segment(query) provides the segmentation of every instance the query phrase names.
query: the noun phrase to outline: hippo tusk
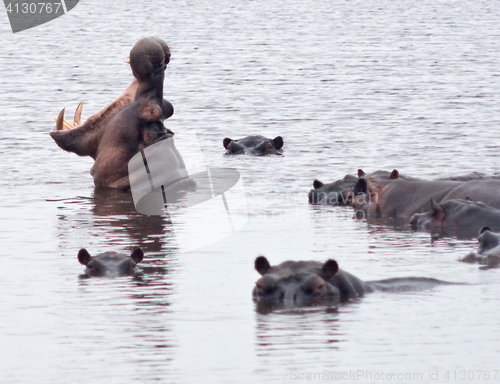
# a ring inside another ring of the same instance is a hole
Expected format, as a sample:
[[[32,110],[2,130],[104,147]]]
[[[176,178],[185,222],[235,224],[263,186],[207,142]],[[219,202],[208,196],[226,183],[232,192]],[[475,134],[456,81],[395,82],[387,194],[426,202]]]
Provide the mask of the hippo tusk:
[[[64,119],[64,115],[65,109],[64,107],[57,117],[55,117],[56,123],[56,130],[62,130],[64,129],[63,125]]]
[[[128,59],[123,62],[129,64],[130,64],[130,58],[128,58]]]
[[[81,125],[81,115],[83,107],[83,101],[81,101],[78,106],[75,112],[73,126],[77,126]]]

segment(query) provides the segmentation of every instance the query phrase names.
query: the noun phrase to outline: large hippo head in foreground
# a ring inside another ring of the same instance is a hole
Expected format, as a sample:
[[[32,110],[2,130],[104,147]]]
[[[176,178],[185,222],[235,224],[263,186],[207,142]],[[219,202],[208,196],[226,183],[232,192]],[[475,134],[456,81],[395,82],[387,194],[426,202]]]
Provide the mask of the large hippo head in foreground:
[[[260,135],[252,135],[241,139],[235,140],[226,137],[223,141],[223,145],[226,149],[228,154],[246,154],[259,155],[278,154],[282,152],[283,143],[283,138],[279,135],[272,140]]]
[[[387,292],[404,292],[430,288],[442,284],[454,284],[431,278],[413,277],[393,278],[366,282],[347,272],[339,269],[337,262],[331,259],[323,263],[315,261],[286,261],[273,267],[264,256],[258,256],[255,261],[255,269],[263,276],[257,281],[253,291],[253,297],[257,304],[257,311],[262,312],[268,312],[275,309],[334,304],[362,296],[366,293],[372,292],[377,290]]]
[[[80,120],[82,109],[82,103],[77,107],[73,125],[64,119],[64,108],[56,119],[56,126],[50,134],[60,148],[66,151],[75,153],[80,156],[90,156],[96,161],[90,171],[96,186],[106,186],[123,189],[128,189],[130,185],[128,178],[128,161],[141,150],[160,140],[170,137],[174,134],[165,128],[163,121],[173,115],[173,106],[163,98],[163,86],[165,69],[170,60],[170,49],[164,41],[155,37],[148,37],[138,41],[130,52],[130,64],[134,78],[125,91],[115,100],[100,111],[90,117],[82,124]]]
[[[253,298],[257,301],[265,301],[294,306],[305,306],[333,302],[344,301],[353,297],[361,296],[367,291],[372,290],[369,286],[359,279],[352,275],[339,269],[336,261],[331,259],[323,263],[315,261],[286,261],[273,267],[264,256],[259,256],[255,261],[255,268],[262,276],[256,283],[253,292]]]
[[[136,265],[142,261],[144,256],[143,252],[139,247],[129,256],[114,252],[105,252],[93,257],[89,253],[86,249],[81,249],[78,254],[78,259],[81,264],[86,266],[85,274],[89,276],[120,276],[135,275],[139,272]]]

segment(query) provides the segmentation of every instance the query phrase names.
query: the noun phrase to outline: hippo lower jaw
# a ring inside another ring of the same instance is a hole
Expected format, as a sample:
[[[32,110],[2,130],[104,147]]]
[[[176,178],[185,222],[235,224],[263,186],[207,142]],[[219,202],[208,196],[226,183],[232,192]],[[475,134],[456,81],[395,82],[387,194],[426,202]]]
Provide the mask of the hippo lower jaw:
[[[82,124],[81,119],[83,101],[77,106],[72,124],[64,118],[65,108],[55,117],[56,123],[55,127],[51,130],[50,135],[61,149],[75,153],[80,156],[89,156],[96,160],[90,171],[94,179],[95,186],[105,186],[118,189],[126,190],[130,188],[128,173],[128,163],[133,156],[145,148],[159,141],[172,136],[174,134],[163,126],[162,120],[171,116],[173,109],[169,103],[164,101],[167,111],[166,115],[157,104],[146,97],[136,101],[139,84],[135,77],[132,82],[120,96],[100,111],[90,117]],[[121,120],[128,114],[139,115],[140,123],[130,129],[122,129]]]

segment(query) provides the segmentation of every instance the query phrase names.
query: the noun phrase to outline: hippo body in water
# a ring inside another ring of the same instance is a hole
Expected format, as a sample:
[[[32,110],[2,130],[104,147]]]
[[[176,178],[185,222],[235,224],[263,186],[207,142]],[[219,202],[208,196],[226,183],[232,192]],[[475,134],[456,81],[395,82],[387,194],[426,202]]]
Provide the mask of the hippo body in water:
[[[431,198],[435,201],[440,201],[451,191],[455,188],[463,184],[463,181],[445,180],[405,180],[401,179],[380,181],[373,179],[360,179],[355,187],[361,193],[354,200],[353,206],[356,211],[363,212],[366,217],[400,217],[409,220],[414,214],[429,211]]]
[[[223,141],[223,145],[226,149],[228,154],[246,154],[259,155],[278,154],[282,153],[283,141],[282,137],[278,136],[273,139],[269,139],[260,135],[252,135],[241,139],[235,140],[226,137]]]
[[[481,269],[495,268],[500,266],[500,233],[493,233],[489,227],[483,227],[478,238],[479,246],[477,253],[472,252],[459,261],[471,263],[478,263],[484,265]]]
[[[495,208],[500,209],[500,180],[496,179],[482,179],[480,180],[475,180],[469,181],[455,188],[451,191],[443,198],[442,202],[455,199],[469,199],[473,201],[481,202]]]
[[[433,180],[410,179],[380,180],[373,178],[360,178],[354,188],[358,192],[353,205],[356,210],[363,212],[365,216],[388,217],[399,217],[409,219],[415,214],[429,211],[431,198],[436,202],[443,202],[454,199],[464,199],[468,198],[474,201],[481,201],[496,208],[500,208],[500,182],[497,175],[490,176],[477,173],[472,173],[467,175]]]
[[[81,264],[86,266],[85,274],[88,276],[108,276],[112,277],[117,276],[126,276],[128,275],[135,276],[139,271],[136,265],[142,261],[144,256],[143,252],[139,247],[129,256],[114,252],[105,252],[93,257],[90,255],[86,249],[81,249],[78,254],[78,259]]]
[[[433,235],[446,236],[456,236],[460,238],[471,238],[476,236],[479,230],[485,226],[500,230],[500,210],[490,206],[482,202],[476,202],[469,199],[454,199],[436,203],[431,199],[430,204],[431,210],[424,213],[419,213],[412,216],[410,224],[414,230],[429,230]]]
[[[90,171],[96,186],[106,186],[122,189],[130,188],[128,173],[128,163],[131,158],[145,148],[164,139],[171,137],[174,133],[164,127],[163,121],[171,116],[174,112],[172,104],[163,99],[163,86],[165,69],[170,60],[170,49],[164,41],[153,36],[139,40],[130,51],[130,64],[134,78],[125,91],[115,100],[100,111],[90,117],[82,124],[80,120],[82,109],[82,102],[77,108],[73,125],[64,119],[64,108],[56,119],[56,127],[49,133],[57,145],[65,151],[73,152],[80,156],[91,156],[95,161]]]
[[[338,268],[337,262],[330,259],[324,263],[315,261],[286,261],[276,266],[271,266],[265,256],[259,256],[255,261],[255,269],[263,276],[257,281],[253,291],[253,298],[257,303],[262,302],[270,308],[308,306],[344,302],[354,298],[361,297],[366,293],[377,291],[390,291],[394,292],[411,291],[433,287],[442,284],[452,284],[435,279],[415,277],[397,278],[365,282],[353,275]]]

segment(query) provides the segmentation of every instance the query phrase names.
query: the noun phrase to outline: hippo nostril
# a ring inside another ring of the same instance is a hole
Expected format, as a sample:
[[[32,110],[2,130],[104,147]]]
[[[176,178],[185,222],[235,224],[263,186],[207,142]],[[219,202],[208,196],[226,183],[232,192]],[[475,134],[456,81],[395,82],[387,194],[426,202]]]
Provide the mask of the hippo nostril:
[[[294,294],[293,299],[294,302],[298,301],[297,300],[297,296],[298,295]]]
[[[319,286],[318,286],[314,294],[315,297],[319,297],[323,295],[324,294],[326,289],[324,284],[323,284]]]

